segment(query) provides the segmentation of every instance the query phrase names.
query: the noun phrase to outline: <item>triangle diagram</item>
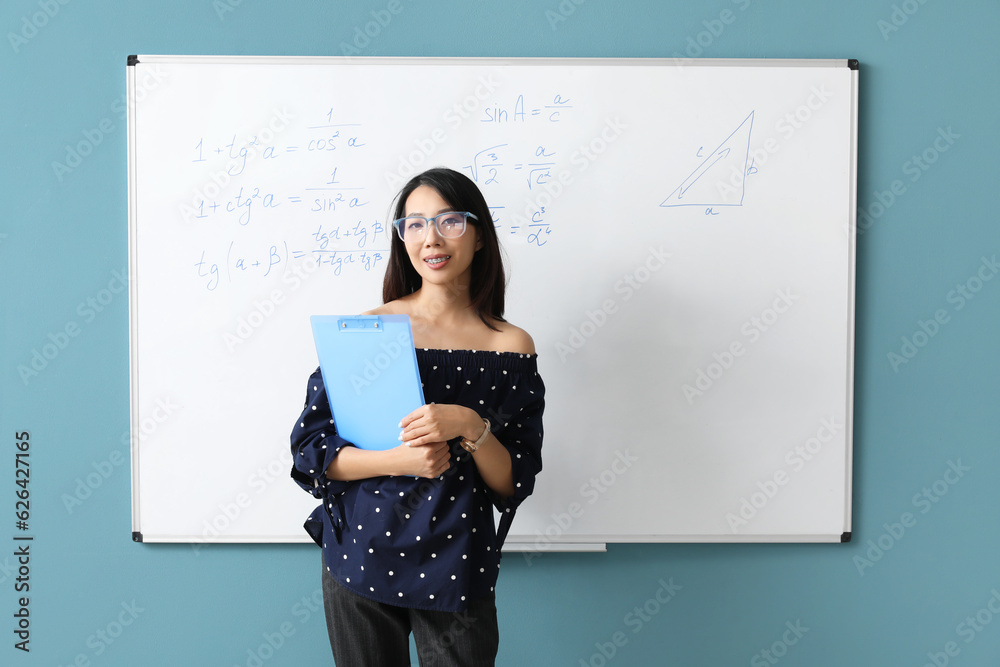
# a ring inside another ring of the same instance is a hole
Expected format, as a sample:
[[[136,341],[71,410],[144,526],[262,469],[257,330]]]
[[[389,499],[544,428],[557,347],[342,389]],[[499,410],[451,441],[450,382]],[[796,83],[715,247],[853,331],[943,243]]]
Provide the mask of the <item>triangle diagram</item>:
[[[743,121],[659,206],[665,207],[680,206],[742,206],[750,140],[754,113],[752,111]]]

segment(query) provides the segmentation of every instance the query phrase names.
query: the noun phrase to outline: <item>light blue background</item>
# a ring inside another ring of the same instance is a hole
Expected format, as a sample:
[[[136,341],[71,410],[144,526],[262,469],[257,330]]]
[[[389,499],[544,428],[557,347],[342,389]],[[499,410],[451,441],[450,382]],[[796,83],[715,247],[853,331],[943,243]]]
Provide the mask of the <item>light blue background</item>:
[[[953,641],[951,665],[1000,665],[1000,618],[986,606],[1000,587],[1000,499],[998,439],[1000,279],[987,281],[960,311],[947,295],[1000,251],[997,206],[1000,5],[995,1],[847,0],[829,3],[755,0],[674,3],[614,0],[563,1],[564,21],[551,22],[560,2],[400,1],[402,10],[360,51],[362,55],[672,57],[702,41],[702,57],[793,58],[858,58],[861,62],[858,204],[877,216],[858,238],[854,542],[842,545],[612,545],[606,554],[548,554],[528,564],[517,554],[505,558],[498,589],[503,665],[771,665],[759,652],[774,648],[781,666],[923,665]],[[120,294],[88,323],[78,306],[102,290],[127,263],[125,64],[128,53],[334,55],[389,2],[212,0],[104,2],[7,0],[0,11],[0,118],[2,122],[0,256],[3,323],[0,458],[0,663],[67,666],[80,655],[92,665],[253,665],[266,635],[294,630],[262,665],[329,664],[323,614],[300,603],[318,589],[319,551],[305,545],[229,545],[193,550],[188,546],[131,543],[128,454],[128,324],[126,299]],[[32,475],[31,654],[14,650],[14,433],[30,430]],[[81,330],[37,376],[23,382],[16,369],[71,321]],[[941,308],[950,316],[912,359],[894,369],[888,357]],[[51,166],[102,123],[112,127],[81,165],[59,179]],[[905,164],[949,129],[958,137],[915,182]],[[640,625],[630,613],[655,598],[661,579],[683,587]],[[62,499],[101,467],[109,476],[70,513]],[[913,497],[935,484],[945,492],[935,504],[916,504]],[[117,632],[119,617],[133,621],[109,644],[97,639],[97,630]],[[617,631],[626,641],[609,660],[600,654]],[[950,484],[943,479],[951,461],[969,469]],[[901,536],[893,525],[906,511],[914,520]],[[897,179],[906,190],[890,204],[887,192]],[[732,24],[713,23],[725,8],[734,12]],[[808,629],[800,638],[787,632],[786,622]]]

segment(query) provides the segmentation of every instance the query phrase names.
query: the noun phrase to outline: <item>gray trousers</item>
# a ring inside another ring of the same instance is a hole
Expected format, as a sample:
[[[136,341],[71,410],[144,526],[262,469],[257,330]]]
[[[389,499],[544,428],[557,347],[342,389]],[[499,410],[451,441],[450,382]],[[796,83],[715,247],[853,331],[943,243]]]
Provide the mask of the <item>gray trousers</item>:
[[[499,638],[494,595],[472,601],[466,611],[457,613],[397,607],[365,598],[341,586],[329,573],[324,563],[322,570],[322,585],[327,626],[335,663],[339,667],[409,667],[409,633],[413,632],[420,667],[493,667],[498,650]]]

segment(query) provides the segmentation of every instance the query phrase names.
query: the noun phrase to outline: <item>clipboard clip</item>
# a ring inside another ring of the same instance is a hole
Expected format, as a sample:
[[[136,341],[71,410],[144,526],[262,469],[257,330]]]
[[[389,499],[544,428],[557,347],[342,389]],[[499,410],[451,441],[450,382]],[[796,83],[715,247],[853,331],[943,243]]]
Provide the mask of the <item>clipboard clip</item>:
[[[382,322],[381,317],[375,315],[371,316],[362,316],[338,319],[338,329],[343,331],[366,332],[372,333],[377,332],[382,332],[384,329]]]

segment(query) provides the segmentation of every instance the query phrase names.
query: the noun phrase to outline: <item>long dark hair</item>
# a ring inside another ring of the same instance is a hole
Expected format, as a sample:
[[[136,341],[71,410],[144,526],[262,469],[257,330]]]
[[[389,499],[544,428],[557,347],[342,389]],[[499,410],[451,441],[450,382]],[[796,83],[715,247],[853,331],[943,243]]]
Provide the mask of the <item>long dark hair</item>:
[[[404,218],[407,198],[419,186],[430,186],[457,211],[466,211],[474,214],[478,220],[468,219],[478,229],[482,246],[475,254],[471,267],[469,293],[472,307],[483,322],[491,329],[497,330],[491,320],[503,321],[506,279],[501,252],[490,210],[482,194],[474,182],[462,173],[446,168],[433,168],[415,176],[404,186],[395,198],[392,220]],[[412,264],[403,242],[391,229],[391,249],[383,284],[383,302],[387,303],[413,293],[421,287],[422,279]]]

